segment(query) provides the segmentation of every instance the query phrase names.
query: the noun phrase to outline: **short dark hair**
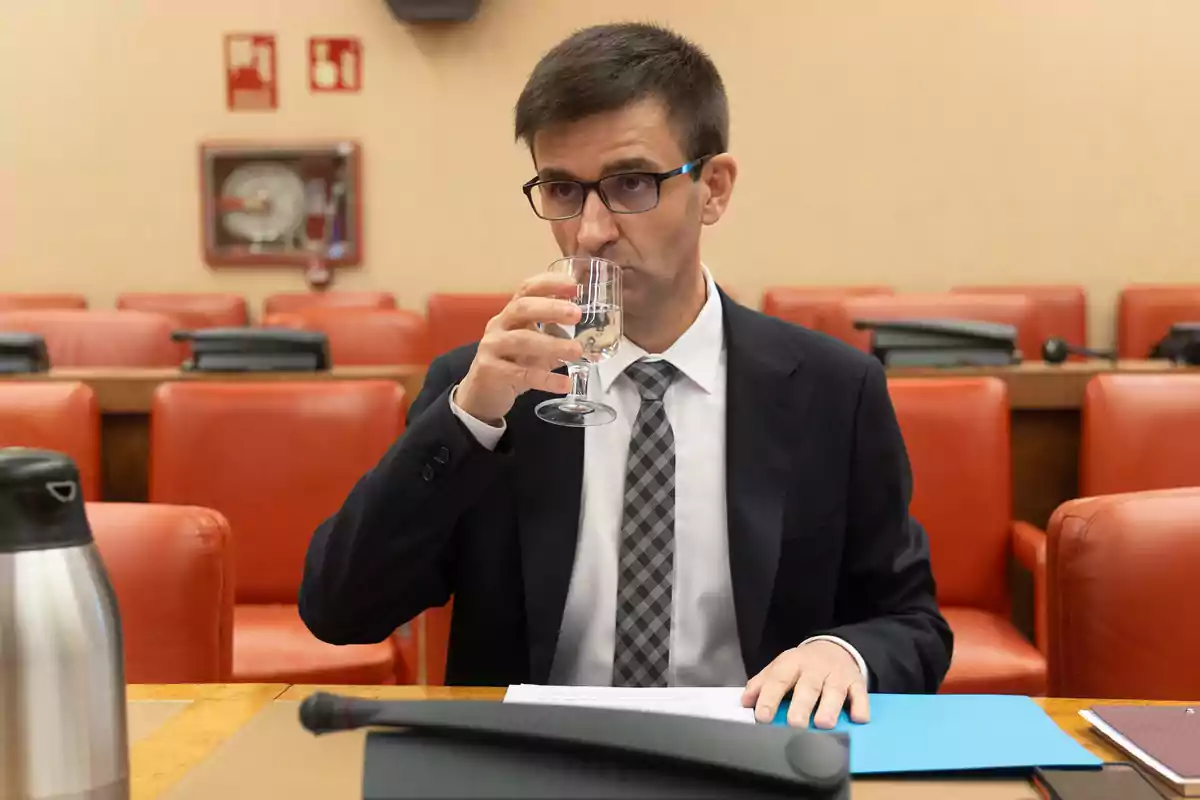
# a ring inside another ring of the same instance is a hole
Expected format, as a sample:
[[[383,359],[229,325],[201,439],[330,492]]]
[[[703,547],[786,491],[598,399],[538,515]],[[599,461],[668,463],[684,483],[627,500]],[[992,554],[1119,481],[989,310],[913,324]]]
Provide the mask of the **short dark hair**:
[[[574,122],[596,114],[618,110],[630,104],[652,97],[662,102],[680,140],[681,147],[689,161],[728,150],[729,111],[723,82],[712,60],[696,45],[664,27],[642,23],[619,23],[589,27],[575,33],[547,52],[534,68],[515,106],[515,135],[532,149],[535,133],[555,124]]]

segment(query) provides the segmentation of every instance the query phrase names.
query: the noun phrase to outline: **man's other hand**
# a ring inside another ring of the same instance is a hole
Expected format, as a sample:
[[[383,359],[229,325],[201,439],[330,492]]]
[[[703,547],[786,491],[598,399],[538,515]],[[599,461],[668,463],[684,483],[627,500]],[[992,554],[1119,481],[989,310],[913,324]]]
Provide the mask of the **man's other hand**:
[[[808,727],[810,717],[817,728],[829,729],[836,725],[840,713],[848,698],[850,719],[858,724],[869,721],[868,693],[861,670],[851,653],[834,641],[821,640],[810,642],[784,652],[749,682],[742,697],[743,707],[754,707],[756,720],[760,723],[773,722],[780,703],[789,691],[793,693],[787,718],[789,726]]]

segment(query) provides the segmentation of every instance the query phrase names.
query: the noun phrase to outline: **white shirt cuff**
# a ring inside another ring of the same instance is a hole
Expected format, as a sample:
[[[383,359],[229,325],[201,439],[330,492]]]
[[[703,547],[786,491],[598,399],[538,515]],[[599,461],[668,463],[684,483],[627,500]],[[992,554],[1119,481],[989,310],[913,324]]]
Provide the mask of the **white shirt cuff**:
[[[854,647],[844,640],[836,636],[824,635],[818,635],[805,640],[801,645],[816,641],[828,641],[833,642],[839,645],[849,652],[857,664],[863,677],[864,682],[869,688],[869,673],[864,660],[860,654]]]
[[[489,450],[494,450],[496,446],[506,431],[506,421],[502,419],[500,427],[496,427],[475,418],[460,408],[455,402],[454,397],[458,387],[455,385],[449,395],[449,401],[452,413],[464,424],[476,439],[480,445]]]

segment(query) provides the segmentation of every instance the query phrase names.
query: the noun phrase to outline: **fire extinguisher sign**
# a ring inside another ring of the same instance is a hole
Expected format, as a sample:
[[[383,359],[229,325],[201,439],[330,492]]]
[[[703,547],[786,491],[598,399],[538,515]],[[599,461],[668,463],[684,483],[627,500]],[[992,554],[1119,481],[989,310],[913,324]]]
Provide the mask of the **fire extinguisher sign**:
[[[278,99],[276,69],[276,42],[274,34],[241,33],[243,34],[226,34],[224,47],[226,78],[226,98],[227,108],[232,111],[248,111],[273,110],[278,107]]]
[[[357,38],[311,37],[308,42],[310,91],[323,93],[336,92],[359,92],[362,86],[362,44]]]

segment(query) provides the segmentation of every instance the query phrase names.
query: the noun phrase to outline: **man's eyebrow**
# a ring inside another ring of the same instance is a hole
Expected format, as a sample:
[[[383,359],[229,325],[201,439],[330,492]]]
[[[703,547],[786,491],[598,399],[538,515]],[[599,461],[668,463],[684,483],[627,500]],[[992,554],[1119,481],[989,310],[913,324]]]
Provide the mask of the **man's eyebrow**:
[[[539,170],[537,174],[539,180],[545,181],[548,180],[576,180],[575,176],[566,170],[552,167],[547,167]]]
[[[601,176],[631,171],[645,171],[656,172],[660,171],[659,166],[654,162],[644,157],[628,157],[606,163],[601,170]],[[570,181],[579,179],[569,171],[554,167],[546,167],[538,170],[538,179],[542,181],[555,180],[561,180]]]
[[[644,157],[629,157],[606,163],[602,170],[602,174],[606,175],[629,171],[648,171],[655,172],[660,171],[659,166],[654,162]]]

